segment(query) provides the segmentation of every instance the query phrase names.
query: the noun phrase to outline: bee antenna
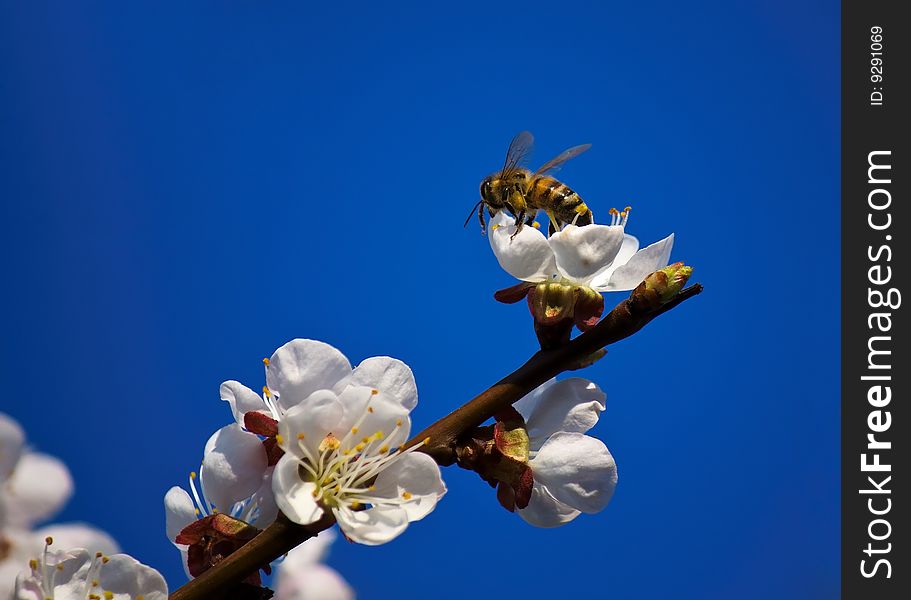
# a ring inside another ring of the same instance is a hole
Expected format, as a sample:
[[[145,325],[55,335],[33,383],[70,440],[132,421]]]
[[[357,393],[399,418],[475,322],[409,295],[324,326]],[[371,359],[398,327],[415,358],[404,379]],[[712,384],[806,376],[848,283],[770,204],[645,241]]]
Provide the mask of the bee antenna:
[[[467,226],[474,216],[476,209],[480,206],[483,201],[483,199],[477,202],[473,207],[470,212],[462,228],[467,227]]]

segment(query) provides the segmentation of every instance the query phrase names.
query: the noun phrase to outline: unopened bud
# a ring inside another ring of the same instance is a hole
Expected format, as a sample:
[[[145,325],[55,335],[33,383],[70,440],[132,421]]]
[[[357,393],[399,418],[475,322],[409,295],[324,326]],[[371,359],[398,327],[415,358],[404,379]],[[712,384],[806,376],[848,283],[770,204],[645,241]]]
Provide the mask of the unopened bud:
[[[631,299],[634,306],[640,310],[653,309],[671,300],[682,290],[692,273],[693,269],[682,262],[678,262],[652,273],[632,292]]]

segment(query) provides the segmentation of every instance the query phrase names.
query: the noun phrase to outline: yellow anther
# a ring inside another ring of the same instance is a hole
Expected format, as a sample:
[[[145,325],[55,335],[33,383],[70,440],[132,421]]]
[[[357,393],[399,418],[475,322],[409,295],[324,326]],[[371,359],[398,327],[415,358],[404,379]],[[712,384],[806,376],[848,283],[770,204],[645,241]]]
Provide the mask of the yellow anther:
[[[46,544],[48,545],[52,545],[53,543],[53,539],[51,536],[47,536],[45,539]]]
[[[54,567],[59,571],[63,571],[64,569],[64,565],[62,564],[58,564]]]
[[[190,475],[190,479],[194,479],[194,481],[197,477],[197,473],[195,471],[191,471],[189,477]]]
[[[212,514],[218,514],[219,510],[217,508],[213,508],[212,510]]]
[[[360,452],[364,450],[365,444],[361,443],[355,446],[355,451]]]
[[[532,224],[533,227],[537,229],[540,229],[541,225],[538,221],[534,221]]]
[[[496,224],[491,227],[491,231],[495,231],[502,226],[498,224]]]
[[[367,410],[368,410],[369,413],[373,413],[374,412],[374,408],[372,406],[368,406]]]
[[[284,439],[282,435],[280,434],[278,434],[274,437],[276,438],[276,442],[280,445],[284,443]]]
[[[305,434],[303,433],[298,433],[296,437],[297,437],[298,440],[301,440],[305,439]]]
[[[88,596],[89,600],[101,600],[101,596],[99,596],[95,594],[91,594]]]
[[[633,207],[629,206],[626,206],[624,210],[624,211],[628,213],[631,209]]]
[[[423,443],[425,444],[429,444],[431,439],[429,436],[425,438],[424,437]]]
[[[615,208],[611,208],[608,212],[609,214],[614,215],[619,214],[619,211]]]
[[[268,386],[263,386],[263,392],[266,397],[271,397],[271,392]]]
[[[380,440],[384,438],[385,436],[384,432],[382,431],[379,431],[375,432],[373,437],[377,439],[375,440]]]
[[[372,389],[371,391],[371,395],[375,395],[379,394],[379,390],[377,389]]]
[[[102,558],[103,554],[99,551],[100,552],[96,552],[95,557],[97,559]]]
[[[37,570],[38,564],[37,560],[35,559],[30,559],[28,564],[31,570]]]
[[[109,591],[104,591],[106,592],[103,592],[105,600],[113,600],[114,596],[114,594],[113,593]]]
[[[364,437],[363,439],[362,437],[362,443],[366,444],[370,442],[371,440],[372,439],[368,437]]]
[[[312,495],[315,499],[319,495],[318,490],[314,489],[312,493]]]
[[[198,516],[200,515],[200,511],[197,507],[195,510],[195,515]]]
[[[389,446],[387,445],[383,445],[379,450],[380,453],[385,453],[389,451]]]
[[[347,449],[342,452],[343,456],[350,456],[352,452],[352,449]]]
[[[353,434],[357,434],[359,430],[358,427],[352,427],[351,432]]]
[[[359,501],[355,501],[350,504],[350,508],[354,510],[358,510],[359,509],[363,506],[362,503],[358,502]]]
[[[396,422],[396,426],[398,427],[402,426],[402,420],[400,419],[399,418]]]
[[[406,491],[402,493],[402,495],[403,499],[408,500],[409,500],[413,497],[411,493]]]
[[[270,359],[268,358],[263,358],[262,361],[264,364],[264,365],[268,366],[270,363]]]
[[[368,488],[369,491],[374,491],[376,489],[375,486],[376,485],[372,485],[368,486]]]
[[[99,586],[99,582],[97,579],[93,579],[91,583],[92,585],[92,587],[97,587]]]
[[[339,484],[337,484],[333,490],[335,493],[339,493],[341,490],[341,485]]]
[[[628,213],[625,211],[619,213],[621,217],[626,217]]]
[[[319,452],[325,452],[328,450],[337,450],[340,446],[340,441],[330,432],[322,441],[319,446]]]
[[[103,564],[107,564],[109,562],[110,558],[107,556],[102,556],[102,562]]]

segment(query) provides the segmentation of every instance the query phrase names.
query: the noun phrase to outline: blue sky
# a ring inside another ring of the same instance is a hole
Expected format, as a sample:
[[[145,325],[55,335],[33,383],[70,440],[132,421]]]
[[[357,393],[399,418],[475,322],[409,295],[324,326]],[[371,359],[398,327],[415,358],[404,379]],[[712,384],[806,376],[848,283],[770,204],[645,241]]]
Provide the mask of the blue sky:
[[[618,459],[620,482],[610,507],[557,530],[535,530],[498,507],[492,491],[472,473],[447,468],[448,495],[435,512],[387,547],[367,548],[336,542],[330,561],[366,599],[384,596],[458,598],[477,592],[628,598],[832,598],[838,590],[839,490],[839,6],[836,2],[661,3],[329,4],[312,8],[295,3],[0,3],[0,257],[4,287],[0,317],[2,408],[22,422],[34,447],[66,459],[78,489],[60,519],[90,521],[110,531],[128,552],[162,570],[174,588],[184,580],[177,555],[163,533],[162,495],[198,465],[206,438],[231,417],[217,390],[225,378],[262,386],[262,358],[294,336],[330,341],[355,361],[380,353],[402,358],[415,370],[422,402],[413,416],[417,428],[432,422],[521,364],[537,347],[526,309],[494,303],[491,293],[514,282],[498,266],[477,227],[461,228],[482,177],[500,166],[508,140],[522,128],[535,132],[540,163],[570,146],[591,141],[593,148],[560,172],[602,219],[611,206],[634,206],[628,230],[647,244],[675,231],[674,259],[692,264],[705,293],[654,322],[585,373],[608,392],[607,410],[595,431]]]

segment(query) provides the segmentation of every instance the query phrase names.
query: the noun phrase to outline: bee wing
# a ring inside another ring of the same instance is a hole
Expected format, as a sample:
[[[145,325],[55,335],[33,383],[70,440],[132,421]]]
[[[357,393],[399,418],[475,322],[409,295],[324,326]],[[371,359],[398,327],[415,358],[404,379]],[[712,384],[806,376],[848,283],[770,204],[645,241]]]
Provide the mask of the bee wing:
[[[534,139],[532,134],[527,131],[522,131],[513,138],[508,149],[505,162],[501,173],[501,177],[505,176],[513,171],[519,166],[524,164],[529,158],[533,148]]]
[[[558,169],[567,161],[587,151],[591,146],[591,144],[585,144],[573,147],[563,152],[553,159],[544,164],[535,172],[534,176],[539,176],[551,171]]]

